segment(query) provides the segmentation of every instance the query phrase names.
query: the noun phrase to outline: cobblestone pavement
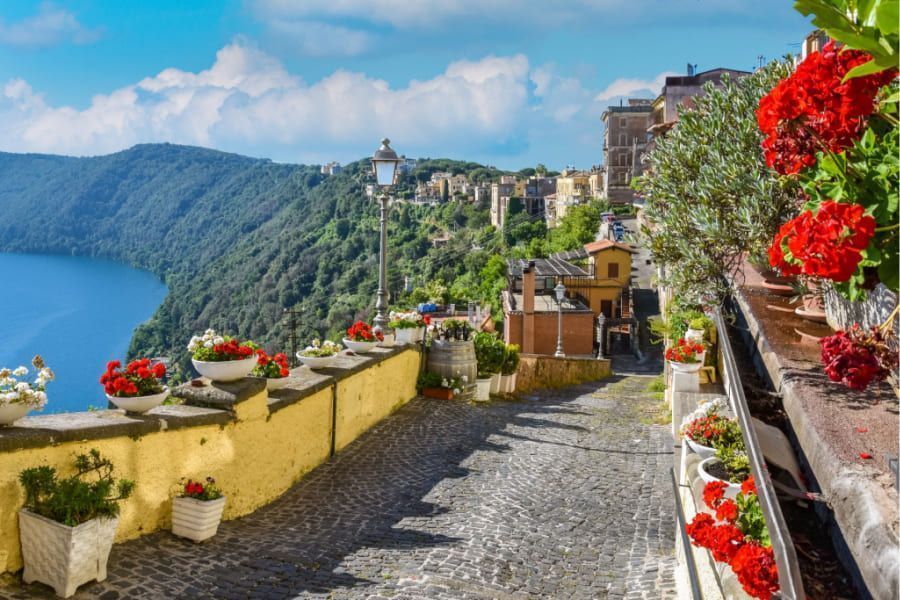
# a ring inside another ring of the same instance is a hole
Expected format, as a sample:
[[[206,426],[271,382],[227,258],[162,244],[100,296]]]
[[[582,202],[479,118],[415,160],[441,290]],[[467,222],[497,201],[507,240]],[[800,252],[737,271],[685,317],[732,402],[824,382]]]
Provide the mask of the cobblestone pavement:
[[[531,396],[521,401],[478,405],[426,399],[413,400],[329,462],[307,476],[279,500],[245,518],[223,523],[216,538],[199,546],[161,532],[113,547],[108,581],[84,585],[75,598],[294,598],[585,598],[674,598],[673,510],[668,471],[672,463],[672,441],[659,400],[645,391],[649,377],[627,377]],[[52,597],[49,588],[36,584],[25,586],[7,575],[0,598]]]

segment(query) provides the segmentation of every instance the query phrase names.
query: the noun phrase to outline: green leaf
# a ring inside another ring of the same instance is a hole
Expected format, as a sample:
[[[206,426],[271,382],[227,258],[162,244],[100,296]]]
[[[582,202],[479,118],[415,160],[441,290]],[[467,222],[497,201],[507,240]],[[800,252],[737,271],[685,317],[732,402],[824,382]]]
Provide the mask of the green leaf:
[[[882,283],[892,291],[897,292],[900,287],[900,262],[898,262],[898,254],[894,252],[889,256],[885,257],[878,267],[878,276]]]
[[[900,10],[897,9],[900,5],[900,1],[896,0],[883,0],[877,3],[875,10],[875,24],[883,33],[890,34],[896,34],[900,29]]]
[[[868,75],[880,72],[890,67],[880,66],[874,58],[865,63],[858,65],[847,72],[842,81],[845,82],[851,79]]]

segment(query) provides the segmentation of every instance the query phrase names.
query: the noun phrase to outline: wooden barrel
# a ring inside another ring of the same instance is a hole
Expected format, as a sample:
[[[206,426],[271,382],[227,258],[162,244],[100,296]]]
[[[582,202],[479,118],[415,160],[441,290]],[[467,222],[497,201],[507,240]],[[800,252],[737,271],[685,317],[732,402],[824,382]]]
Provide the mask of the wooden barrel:
[[[441,340],[433,340],[428,352],[427,363],[427,370],[448,379],[466,376],[468,380],[468,387],[474,388],[475,380],[477,376],[477,364],[473,341]]]

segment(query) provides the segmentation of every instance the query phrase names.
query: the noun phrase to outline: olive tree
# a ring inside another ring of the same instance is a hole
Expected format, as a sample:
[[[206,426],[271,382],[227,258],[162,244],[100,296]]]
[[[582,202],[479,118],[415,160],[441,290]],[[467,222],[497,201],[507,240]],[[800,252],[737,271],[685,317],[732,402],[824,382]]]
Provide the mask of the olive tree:
[[[671,286],[679,297],[688,302],[720,301],[730,292],[728,276],[736,274],[745,253],[757,256],[763,253],[780,225],[793,210],[797,195],[795,182],[781,178],[766,165],[760,143],[763,138],[756,121],[756,111],[760,98],[791,72],[790,62],[774,61],[751,75],[736,79],[724,75],[719,86],[708,83],[691,108],[680,108],[677,126],[661,139],[645,159],[647,170],[634,186],[645,198],[645,213],[650,225],[643,230],[657,261],[665,266],[663,285]]]

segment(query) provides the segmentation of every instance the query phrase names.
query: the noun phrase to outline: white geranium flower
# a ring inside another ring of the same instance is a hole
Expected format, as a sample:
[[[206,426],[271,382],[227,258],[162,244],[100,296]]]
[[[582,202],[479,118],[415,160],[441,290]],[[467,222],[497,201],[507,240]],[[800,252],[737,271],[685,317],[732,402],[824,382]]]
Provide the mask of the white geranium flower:
[[[442,387],[449,387],[449,383],[447,379],[445,378],[441,381]]]
[[[216,345],[220,345],[225,343],[224,337],[218,336],[213,339],[213,343]]]
[[[468,383],[469,380],[467,375],[463,375],[461,378],[462,382],[464,383]]]
[[[213,329],[207,329],[205,332],[205,336],[215,337],[216,333]]]
[[[25,366],[20,366],[13,370],[11,374],[17,377],[21,377],[24,376],[28,374],[28,370]]]
[[[207,341],[203,343],[203,346],[208,349],[212,349],[214,346],[213,342],[211,341]]]

